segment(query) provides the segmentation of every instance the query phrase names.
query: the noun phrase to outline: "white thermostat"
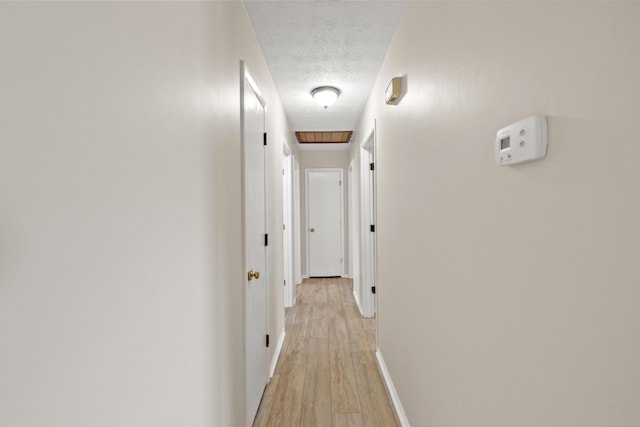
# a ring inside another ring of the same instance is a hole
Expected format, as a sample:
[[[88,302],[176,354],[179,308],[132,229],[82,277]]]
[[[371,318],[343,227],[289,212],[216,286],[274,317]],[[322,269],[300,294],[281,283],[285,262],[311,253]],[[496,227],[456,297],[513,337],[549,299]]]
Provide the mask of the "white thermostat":
[[[546,117],[542,116],[533,116],[512,124],[498,131],[496,136],[495,147],[496,161],[499,166],[511,165],[531,161],[545,157],[547,150],[547,128]]]
[[[394,77],[390,82],[385,91],[385,100],[386,104],[396,105],[400,102],[400,98],[402,94],[402,77]]]

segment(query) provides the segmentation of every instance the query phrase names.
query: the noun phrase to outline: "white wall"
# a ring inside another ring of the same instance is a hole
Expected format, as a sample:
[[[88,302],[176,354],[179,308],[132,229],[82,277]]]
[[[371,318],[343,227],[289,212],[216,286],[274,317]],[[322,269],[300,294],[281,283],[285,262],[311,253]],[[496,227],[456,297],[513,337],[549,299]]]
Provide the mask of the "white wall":
[[[637,426],[640,421],[640,272],[638,268],[640,233],[639,167],[640,149],[636,129],[640,116],[640,55],[640,3],[545,2],[515,3],[409,2],[371,96],[357,136],[363,138],[377,118],[379,345],[412,426],[440,427],[566,427]],[[549,151],[546,160],[512,167],[495,166],[493,144],[497,129],[532,114],[545,114],[549,121]],[[392,77],[407,75],[408,93],[397,107],[382,104],[382,93]]]
[[[0,318],[0,426],[121,426],[188,426],[239,425],[243,423],[242,255],[239,61],[244,58],[268,101],[267,126],[271,133],[288,134],[287,123],[240,1],[199,3],[0,3],[0,49],[3,63],[0,75]],[[270,252],[271,330],[275,336],[284,326],[282,299],[282,249],[277,224],[281,224],[281,137],[269,147],[270,202],[269,223],[274,242]]]
[[[301,262],[303,275],[308,275],[307,266],[307,231],[309,228],[307,224],[306,199],[306,185],[305,170],[315,168],[335,168],[343,170],[343,191],[344,197],[343,201],[344,213],[344,241],[343,239],[344,266],[349,266],[349,258],[348,244],[349,238],[348,217],[347,186],[348,168],[350,159],[348,151],[300,151],[300,202],[301,206],[300,210],[301,232]],[[350,274],[348,267],[344,270]]]

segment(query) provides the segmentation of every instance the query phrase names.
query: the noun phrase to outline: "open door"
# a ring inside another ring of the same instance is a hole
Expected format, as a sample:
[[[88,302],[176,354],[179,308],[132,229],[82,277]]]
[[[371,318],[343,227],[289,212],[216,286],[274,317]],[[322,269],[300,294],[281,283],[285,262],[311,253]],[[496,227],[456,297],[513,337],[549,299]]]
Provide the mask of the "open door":
[[[360,255],[361,267],[361,300],[363,317],[374,317],[376,312],[376,296],[377,288],[376,265],[376,193],[375,170],[375,129],[363,144],[360,151],[360,162],[361,228],[361,251]]]
[[[243,279],[244,287],[244,332],[246,425],[251,426],[256,415],[261,398],[268,380],[268,354],[266,345],[267,327],[267,303],[268,299],[266,235],[266,179],[264,135],[265,127],[265,106],[257,88],[248,74],[243,63],[242,70],[241,98],[242,106],[242,129],[244,212],[244,262],[245,270]]]
[[[294,157],[286,142],[287,141],[283,141],[283,225],[282,229],[283,235],[283,269],[284,291],[284,307],[292,307],[295,303],[295,292],[294,265],[294,241],[295,229],[293,223],[293,159]]]

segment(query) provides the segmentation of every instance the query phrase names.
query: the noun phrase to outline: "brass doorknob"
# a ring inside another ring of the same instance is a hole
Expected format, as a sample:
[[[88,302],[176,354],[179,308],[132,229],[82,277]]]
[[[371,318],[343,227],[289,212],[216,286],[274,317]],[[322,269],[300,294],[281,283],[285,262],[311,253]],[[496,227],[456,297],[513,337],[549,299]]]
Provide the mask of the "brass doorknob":
[[[313,232],[311,233],[315,232],[315,228],[310,228],[310,232]]]
[[[259,271],[255,271],[251,270],[248,272],[248,280],[250,281],[254,279],[258,279],[260,275]]]

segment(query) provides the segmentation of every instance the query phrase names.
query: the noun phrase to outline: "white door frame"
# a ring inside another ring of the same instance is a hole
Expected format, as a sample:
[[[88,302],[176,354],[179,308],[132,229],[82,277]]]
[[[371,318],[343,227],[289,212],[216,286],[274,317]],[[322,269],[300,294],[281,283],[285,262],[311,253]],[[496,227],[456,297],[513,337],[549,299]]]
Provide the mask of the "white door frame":
[[[347,190],[348,224],[349,235],[348,244],[348,259],[349,257],[348,272],[345,267],[345,274],[347,278],[351,278],[353,280],[355,277],[354,271],[355,269],[355,265],[353,261],[354,257],[354,244],[357,231],[354,224],[355,207],[354,204],[354,182],[353,173],[354,163],[352,159],[348,165],[347,174]]]
[[[295,303],[294,263],[293,248],[295,230],[293,224],[293,154],[285,138],[283,138],[283,268],[284,290],[284,307],[292,307]]]
[[[360,152],[360,203],[361,210],[360,223],[361,240],[360,238],[361,249],[360,253],[361,271],[361,309],[363,317],[374,317],[376,312],[376,297],[370,287],[375,286],[378,292],[376,257],[377,232],[371,232],[370,225],[376,225],[376,203],[375,170],[370,170],[369,163],[375,163],[375,145],[376,130],[374,121],[374,127],[366,139],[362,142]]]
[[[249,407],[248,371],[247,340],[249,323],[248,318],[248,287],[247,273],[248,263],[246,239],[246,230],[247,214],[245,202],[247,194],[245,172],[245,144],[246,140],[245,131],[245,83],[250,86],[263,108],[266,116],[266,102],[250,73],[244,61],[240,61],[240,78],[241,126],[241,132],[242,184],[242,205],[243,219],[242,234],[243,256],[243,269],[241,279],[243,286],[243,344],[245,349],[244,353],[244,400],[245,424],[251,427],[258,409]],[[269,319],[269,285],[268,280],[269,274],[268,270],[269,262],[267,247],[265,245],[265,258],[264,271],[260,272],[266,290],[265,305],[265,328],[268,335]],[[267,156],[265,152],[264,159],[264,194],[265,198],[264,227],[266,234],[268,227],[268,209]],[[267,348],[265,345],[264,369],[266,376],[265,386],[269,376],[269,365]]]
[[[293,174],[292,191],[293,195],[292,199],[293,207],[293,266],[294,284],[296,285],[302,283],[301,248],[301,236],[302,232],[301,223],[301,216],[300,209],[301,205],[300,200],[300,167],[298,157],[294,155],[293,158]],[[295,285],[294,288],[294,299],[293,303],[295,304]]]
[[[309,219],[309,174],[315,172],[339,172],[340,178],[340,246],[341,268],[340,275],[344,277],[344,197],[344,182],[343,169],[339,168],[307,168],[305,171],[305,185],[306,221],[307,229],[303,232],[307,233],[306,246],[306,270],[308,275],[310,275],[310,252]]]
[[[360,234],[361,236],[359,215],[360,209],[360,203],[356,196],[360,194],[356,186],[359,181],[355,178],[357,174],[356,162],[352,158],[348,168],[348,186],[349,191],[348,195],[349,217],[349,256],[350,272],[353,285],[353,293],[356,303],[361,314],[363,312],[361,300],[361,296],[362,292],[360,279],[361,273]]]

